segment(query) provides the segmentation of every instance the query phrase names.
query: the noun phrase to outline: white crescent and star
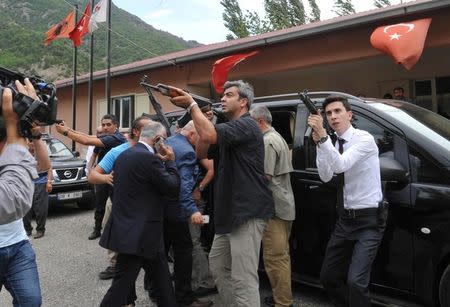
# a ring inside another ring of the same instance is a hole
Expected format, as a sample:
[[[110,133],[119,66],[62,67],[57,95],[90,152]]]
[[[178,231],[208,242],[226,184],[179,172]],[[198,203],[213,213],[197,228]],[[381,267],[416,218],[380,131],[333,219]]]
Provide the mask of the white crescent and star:
[[[388,32],[391,28],[398,27],[405,27],[407,28],[407,32],[405,34],[410,32],[414,30],[415,26],[414,24],[398,23],[400,24],[391,25],[384,27],[383,32],[389,35],[390,39],[393,40],[399,40],[402,35],[396,32],[392,33],[394,34],[389,34]]]

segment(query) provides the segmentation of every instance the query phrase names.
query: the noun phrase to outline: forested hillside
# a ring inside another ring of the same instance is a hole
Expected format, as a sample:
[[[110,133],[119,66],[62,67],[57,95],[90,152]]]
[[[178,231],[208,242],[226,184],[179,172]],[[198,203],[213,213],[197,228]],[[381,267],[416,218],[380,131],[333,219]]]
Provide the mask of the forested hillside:
[[[48,47],[44,46],[45,33],[50,27],[63,19],[73,8],[72,3],[79,3],[79,19],[88,0],[31,0],[27,1],[9,0],[0,0],[0,65],[7,68],[40,75],[50,80],[72,75],[73,52],[72,41],[68,39],[61,39],[53,41]],[[111,65],[115,66],[197,46],[200,44],[193,41],[186,41],[167,32],[161,31],[147,24],[137,17],[117,7],[113,4],[112,8]],[[106,68],[106,23],[101,23],[99,29],[94,32],[94,69],[97,70]],[[89,72],[89,61],[90,35],[85,35],[82,46],[78,47],[78,74]],[[137,46],[132,44],[128,40],[135,42]]]

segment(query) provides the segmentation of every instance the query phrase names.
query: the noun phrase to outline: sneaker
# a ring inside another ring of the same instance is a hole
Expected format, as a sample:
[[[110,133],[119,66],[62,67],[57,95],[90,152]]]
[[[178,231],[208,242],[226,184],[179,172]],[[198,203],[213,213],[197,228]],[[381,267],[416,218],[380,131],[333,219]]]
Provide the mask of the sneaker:
[[[42,231],[37,231],[33,238],[36,239],[42,238],[44,236],[44,232]]]
[[[116,268],[111,266],[108,266],[105,270],[99,273],[99,277],[101,280],[105,280],[114,278],[116,272]]]
[[[193,291],[194,295],[194,296],[199,297],[204,297],[210,295],[219,293],[216,287],[210,288],[202,287],[200,287]]]
[[[88,238],[89,240],[93,240],[100,237],[101,235],[101,233],[100,229],[94,228],[93,232],[92,232]]]

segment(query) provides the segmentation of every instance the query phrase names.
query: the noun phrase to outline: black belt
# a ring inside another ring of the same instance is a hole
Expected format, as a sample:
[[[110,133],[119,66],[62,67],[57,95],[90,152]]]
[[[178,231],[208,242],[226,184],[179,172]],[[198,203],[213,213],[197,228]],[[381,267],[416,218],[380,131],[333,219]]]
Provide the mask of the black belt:
[[[341,212],[341,217],[347,219],[351,219],[360,217],[365,216],[374,216],[378,214],[378,208],[365,208],[363,209],[343,209]]]

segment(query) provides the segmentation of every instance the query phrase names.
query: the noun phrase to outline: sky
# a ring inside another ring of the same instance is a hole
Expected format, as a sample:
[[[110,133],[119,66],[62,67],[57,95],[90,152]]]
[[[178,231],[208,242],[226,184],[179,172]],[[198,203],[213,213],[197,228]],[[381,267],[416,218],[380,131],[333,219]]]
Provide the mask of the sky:
[[[222,15],[224,7],[220,4],[220,0],[112,0],[115,5],[137,16],[147,23],[158,29],[163,30],[187,40],[195,40],[203,44],[215,43],[225,41],[227,33],[230,33],[223,23]],[[264,14],[263,0],[238,0],[240,6],[243,11],[250,10],[258,12],[262,17]],[[321,20],[332,18],[337,16],[332,12],[334,0],[315,0],[321,11]],[[357,12],[373,9],[373,0],[354,0],[353,3]],[[307,13],[310,12],[307,0],[303,0]],[[398,4],[402,0],[390,0],[391,4]],[[411,0],[403,0],[403,2],[407,2]]]

